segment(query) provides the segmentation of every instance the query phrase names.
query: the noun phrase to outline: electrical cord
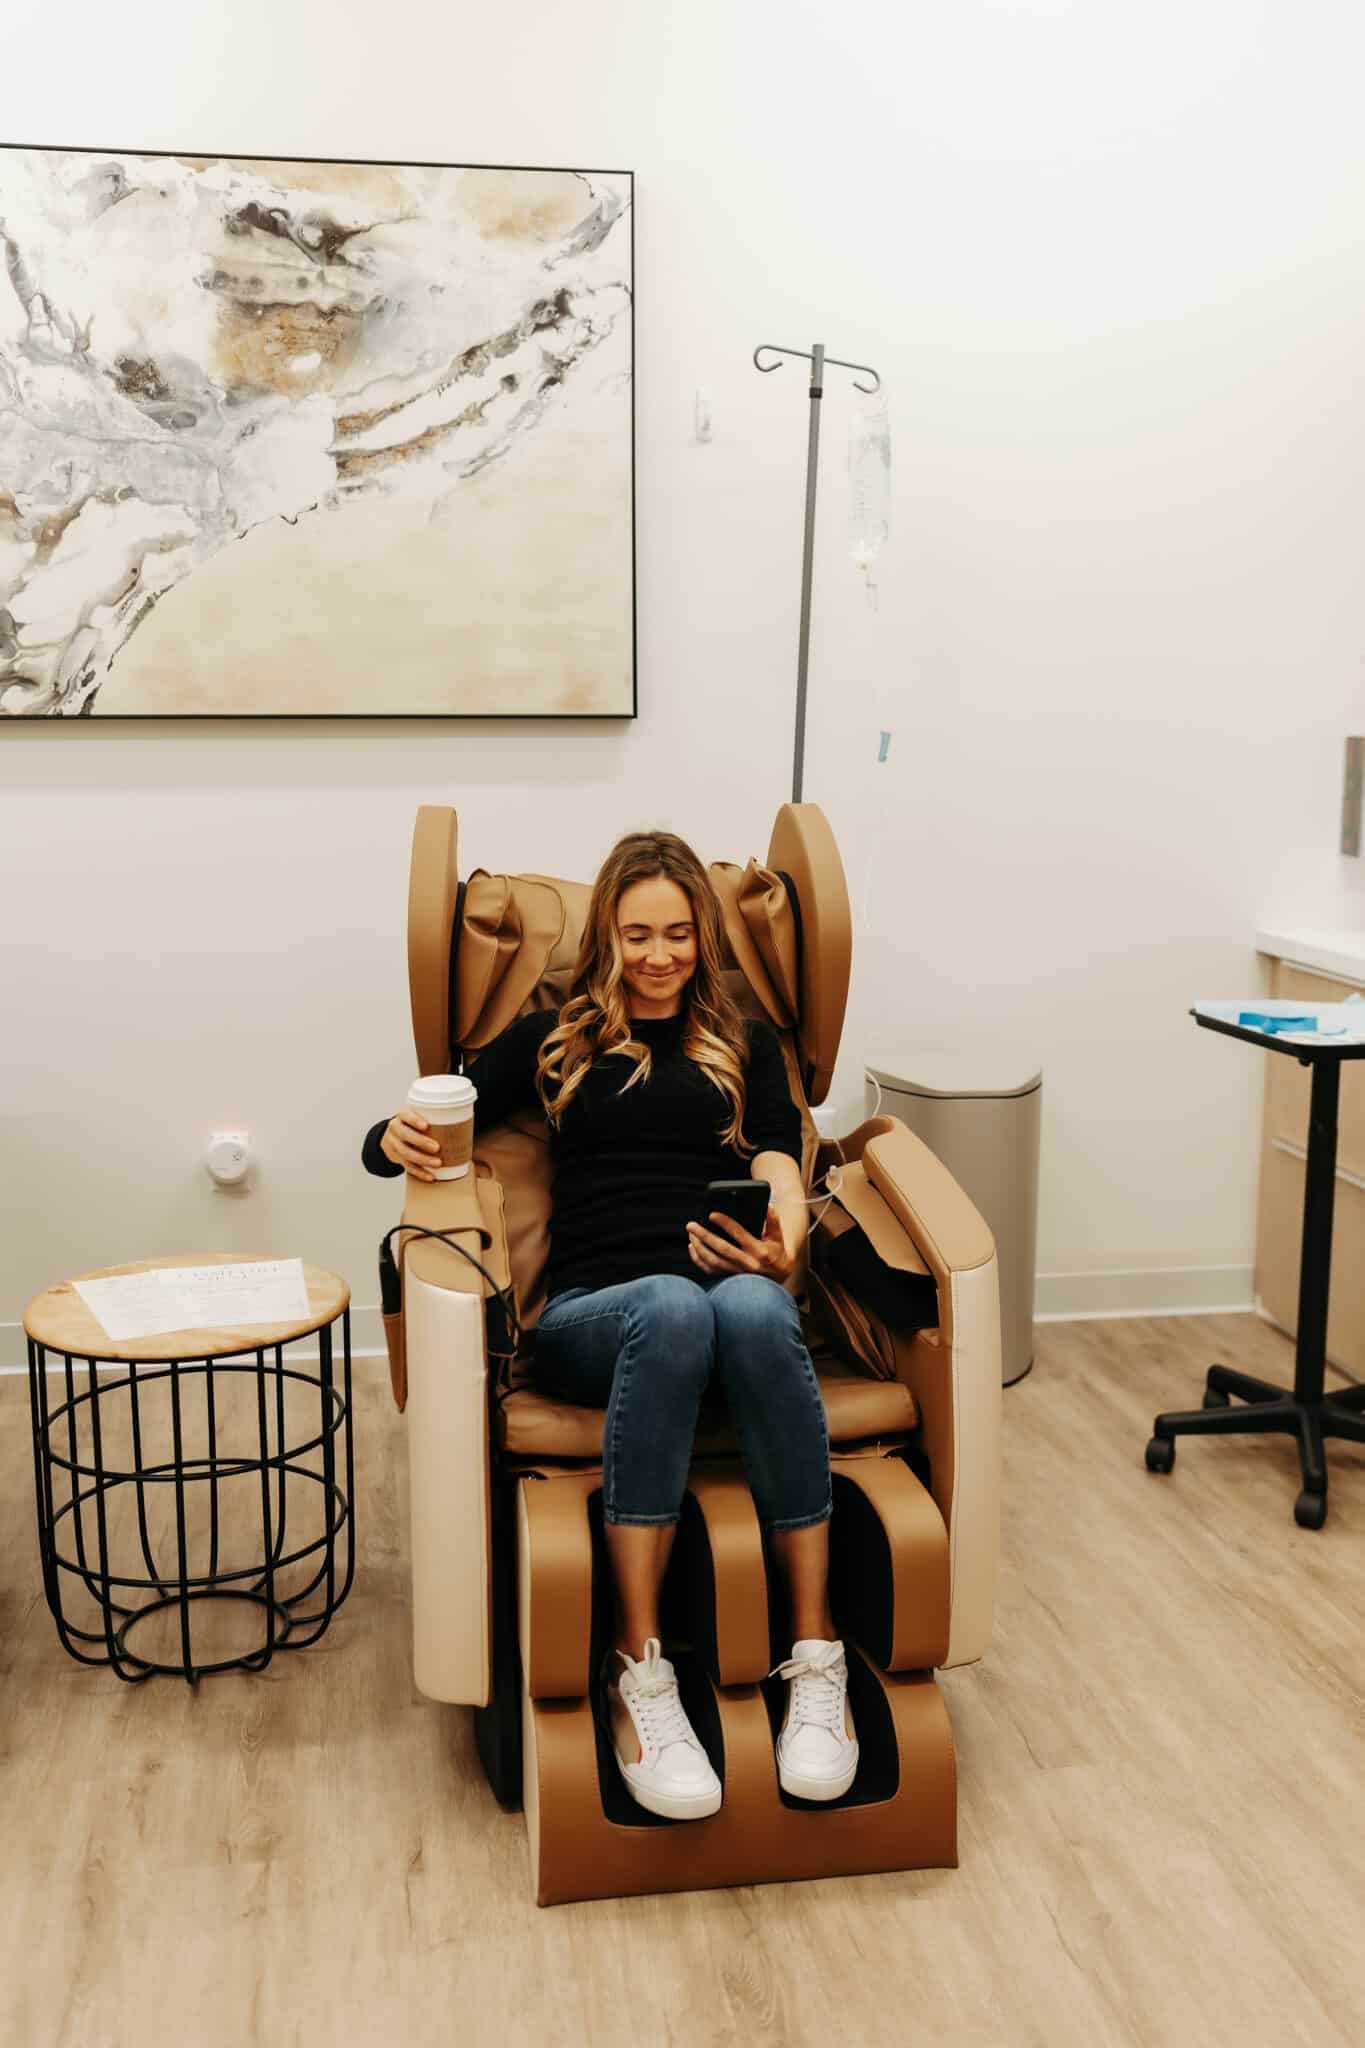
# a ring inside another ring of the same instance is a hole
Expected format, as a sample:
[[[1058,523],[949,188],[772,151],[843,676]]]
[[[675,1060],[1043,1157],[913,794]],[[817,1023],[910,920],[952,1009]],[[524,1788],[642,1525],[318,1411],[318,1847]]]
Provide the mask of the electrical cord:
[[[823,1177],[823,1184],[828,1192],[823,1195],[811,1195],[803,1198],[807,1205],[823,1204],[816,1215],[811,1218],[812,1225],[821,1220],[838,1194],[837,1168],[831,1166]],[[872,1113],[875,1117],[881,1114],[883,1097],[882,1085],[875,1075],[869,1072],[867,1076],[876,1091],[876,1102]],[[831,1137],[827,1142],[832,1145],[838,1155],[839,1165],[844,1166],[849,1164],[838,1137]]]
[[[813,1207],[817,1204],[823,1204],[810,1220],[812,1226],[821,1221],[838,1194],[838,1169],[830,1166],[823,1177],[823,1183],[826,1193],[802,1197],[806,1204]],[[832,1137],[826,1142],[831,1143],[838,1155],[839,1165],[844,1167],[848,1162],[838,1137]]]
[[[828,1192],[823,1195],[811,1195],[803,1198],[808,1205],[823,1203],[818,1214],[811,1218],[812,1225],[821,1220],[838,1194],[838,1168],[830,1167],[823,1178],[823,1184]],[[876,1102],[873,1112],[874,1116],[881,1114],[883,1091],[880,1083],[875,1075],[868,1073],[876,1092]],[[837,1151],[840,1167],[849,1164],[840,1142],[835,1136],[826,1141]]]
[[[489,1299],[499,1302],[504,1317],[509,1348],[505,1351],[490,1348],[487,1355],[510,1368],[520,1351],[523,1335],[511,1285],[503,1288],[484,1264],[455,1239],[451,1232],[400,1223],[384,1234],[379,1247],[379,1277],[382,1315],[399,1313],[402,1303],[402,1274],[392,1251],[392,1239],[402,1231],[420,1239],[437,1239],[444,1243],[478,1272],[489,1286]],[[491,1247],[491,1236],[483,1227],[464,1226],[462,1234],[477,1233],[483,1249]],[[510,1384],[495,1389],[495,1398],[500,1405],[512,1390]]]

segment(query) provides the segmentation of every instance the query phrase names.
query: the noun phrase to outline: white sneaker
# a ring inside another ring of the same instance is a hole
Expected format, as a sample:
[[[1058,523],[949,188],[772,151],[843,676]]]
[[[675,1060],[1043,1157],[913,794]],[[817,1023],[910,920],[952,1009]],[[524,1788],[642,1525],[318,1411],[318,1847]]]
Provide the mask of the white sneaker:
[[[673,1664],[662,1656],[659,1639],[649,1638],[640,1661],[618,1651],[608,1652],[606,1689],[615,1754],[623,1780],[634,1799],[648,1811],[676,1820],[700,1819],[716,1812],[722,1803],[722,1786],[683,1708]]]
[[[805,1639],[795,1642],[791,1659],[770,1672],[790,1682],[787,1703],[776,1750],[780,1784],[789,1795],[822,1802],[839,1798],[850,1789],[857,1770],[859,1750],[847,1697],[847,1669],[842,1641]]]

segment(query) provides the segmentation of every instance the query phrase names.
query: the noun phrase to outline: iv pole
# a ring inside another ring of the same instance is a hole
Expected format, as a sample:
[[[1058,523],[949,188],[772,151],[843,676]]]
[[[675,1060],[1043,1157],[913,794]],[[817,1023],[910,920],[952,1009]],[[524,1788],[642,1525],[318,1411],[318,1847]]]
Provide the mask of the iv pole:
[[[812,353],[762,345],[754,351],[754,366],[765,375],[782,367],[781,362],[760,362],[760,355],[792,356],[812,363],[805,513],[804,544],[792,799],[793,804],[802,800],[813,551],[820,426],[820,402],[824,396],[823,377],[826,364],[861,372],[874,380],[869,386],[855,380],[855,388],[871,395],[881,390],[879,373],[869,367],[826,357],[824,345],[815,343]]]

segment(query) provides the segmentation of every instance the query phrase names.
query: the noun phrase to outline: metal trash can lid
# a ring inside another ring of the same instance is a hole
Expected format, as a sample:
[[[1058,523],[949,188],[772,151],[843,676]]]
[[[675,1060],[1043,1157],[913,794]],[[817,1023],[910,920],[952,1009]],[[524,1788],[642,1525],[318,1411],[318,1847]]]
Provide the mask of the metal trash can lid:
[[[898,1040],[876,1044],[868,1054],[866,1072],[884,1088],[922,1096],[948,1098],[1022,1096],[1041,1087],[1041,1069],[1034,1061],[997,1044],[959,1042]]]

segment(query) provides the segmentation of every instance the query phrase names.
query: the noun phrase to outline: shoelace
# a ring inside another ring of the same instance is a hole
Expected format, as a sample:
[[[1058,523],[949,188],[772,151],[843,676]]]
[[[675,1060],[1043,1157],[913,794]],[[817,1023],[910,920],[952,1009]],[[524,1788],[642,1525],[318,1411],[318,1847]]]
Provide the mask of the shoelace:
[[[629,1693],[630,1701],[637,1707],[648,1740],[659,1753],[671,1743],[680,1741],[695,1744],[696,1739],[683,1709],[676,1678],[666,1676],[659,1671],[661,1647],[657,1639],[652,1638],[646,1643],[644,1657],[635,1664],[635,1671],[644,1675]]]
[[[793,1727],[805,1723],[824,1727],[840,1739],[846,1738],[843,1710],[846,1668],[842,1643],[836,1641],[823,1646],[819,1653],[789,1660],[776,1666],[770,1674],[793,1682],[790,1723]]]

